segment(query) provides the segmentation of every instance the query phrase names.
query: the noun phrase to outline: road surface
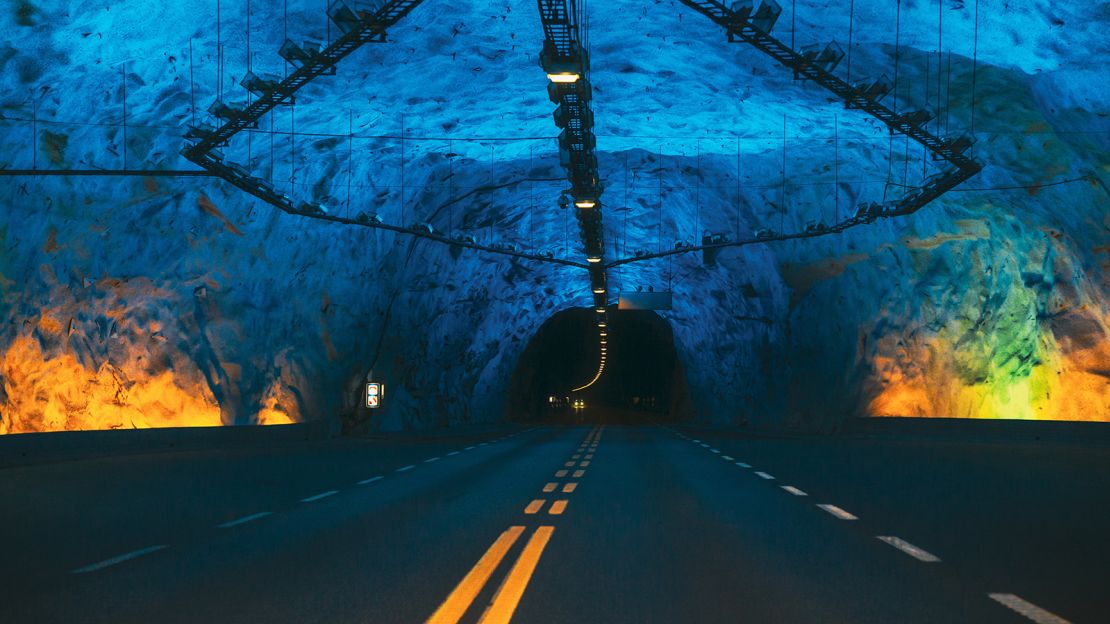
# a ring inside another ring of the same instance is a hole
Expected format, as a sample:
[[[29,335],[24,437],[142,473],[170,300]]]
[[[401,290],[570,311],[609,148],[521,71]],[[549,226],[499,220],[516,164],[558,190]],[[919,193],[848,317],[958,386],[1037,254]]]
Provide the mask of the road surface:
[[[611,622],[1094,623],[1110,621],[1110,448],[1095,445],[928,442],[896,439],[763,437],[683,426],[603,424],[581,426],[514,426],[491,432],[450,437],[286,443],[268,449],[192,451],[84,459],[0,469],[0,515],[5,555],[0,561],[0,596],[4,622],[328,622]]]

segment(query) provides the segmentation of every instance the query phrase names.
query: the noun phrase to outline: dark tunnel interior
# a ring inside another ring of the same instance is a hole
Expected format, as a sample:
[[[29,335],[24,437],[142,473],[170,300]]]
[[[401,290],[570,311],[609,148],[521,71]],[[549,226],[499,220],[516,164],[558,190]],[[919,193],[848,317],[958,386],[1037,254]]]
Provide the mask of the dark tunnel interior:
[[[544,323],[526,347],[513,376],[510,394],[510,420],[566,419],[569,414],[575,422],[593,420],[603,413],[610,417],[625,416],[635,420],[679,417],[686,394],[685,376],[676,355],[673,333],[668,323],[655,312],[643,310],[611,311],[607,330],[608,356],[605,372],[591,386],[577,391],[573,390],[590,382],[596,374],[600,347],[592,309],[574,308],[556,313]],[[585,405],[576,408],[578,400]]]

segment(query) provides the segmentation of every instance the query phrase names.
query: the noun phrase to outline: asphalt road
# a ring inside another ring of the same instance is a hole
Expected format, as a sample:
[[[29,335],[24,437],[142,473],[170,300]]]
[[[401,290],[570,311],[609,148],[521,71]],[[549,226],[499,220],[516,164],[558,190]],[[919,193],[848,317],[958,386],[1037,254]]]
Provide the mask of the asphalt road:
[[[826,438],[763,438],[680,426],[610,425],[516,427],[469,436],[286,444],[269,449],[196,451],[84,459],[0,470],[0,524],[5,552],[0,561],[2,622],[598,622],[1096,623],[1110,621],[1110,449],[1104,446]]]

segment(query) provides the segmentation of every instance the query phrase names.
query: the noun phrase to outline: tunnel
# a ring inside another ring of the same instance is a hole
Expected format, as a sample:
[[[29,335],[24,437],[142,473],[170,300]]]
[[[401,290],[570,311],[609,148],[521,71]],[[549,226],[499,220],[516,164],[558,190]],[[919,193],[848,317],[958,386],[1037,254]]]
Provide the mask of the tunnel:
[[[5,624],[89,623],[774,624],[1083,624],[1110,620],[1110,82],[1110,4],[1085,0],[527,0],[105,0],[18,0],[0,4],[0,620]]]
[[[619,415],[632,421],[659,421],[681,418],[686,390],[685,376],[677,359],[672,331],[665,319],[652,310],[626,310],[610,314],[607,329],[601,337],[594,329],[592,310],[575,308],[558,312],[546,320],[524,349],[513,375],[510,393],[510,416],[513,420],[532,421],[572,420],[576,422],[589,422],[601,414],[611,420]],[[594,380],[598,367],[590,365],[600,357],[600,338],[606,341],[608,355],[605,372]]]

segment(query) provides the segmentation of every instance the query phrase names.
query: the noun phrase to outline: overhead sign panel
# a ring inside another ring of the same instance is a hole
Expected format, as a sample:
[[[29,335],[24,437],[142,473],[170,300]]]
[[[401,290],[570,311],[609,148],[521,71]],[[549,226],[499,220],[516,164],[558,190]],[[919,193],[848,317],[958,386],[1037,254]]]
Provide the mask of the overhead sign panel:
[[[622,292],[619,297],[619,302],[618,309],[623,310],[668,310],[672,309],[672,291],[658,291],[656,292]]]

